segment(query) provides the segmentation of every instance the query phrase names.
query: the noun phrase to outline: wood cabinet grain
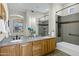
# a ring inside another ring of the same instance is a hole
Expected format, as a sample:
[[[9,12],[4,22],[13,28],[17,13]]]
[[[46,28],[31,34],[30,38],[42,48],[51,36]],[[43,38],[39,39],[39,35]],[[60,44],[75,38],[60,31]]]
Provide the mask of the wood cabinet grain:
[[[48,39],[44,41],[44,54],[47,54],[48,52],[48,46],[49,40]]]
[[[56,40],[54,39],[48,39],[41,41],[42,47],[42,55],[44,55],[51,52],[55,50],[56,46]]]
[[[49,39],[49,52],[51,52],[55,50],[56,46],[56,39],[52,38],[53,39]]]
[[[19,56],[19,45],[11,45],[9,46],[5,46],[0,48],[0,52],[1,50],[0,55],[3,56]]]
[[[30,43],[20,44],[20,55],[23,56],[32,56],[32,42],[28,42]]]
[[[0,5],[0,17],[2,13],[1,12],[1,2]]]
[[[42,49],[41,45],[41,41],[40,40],[38,41],[34,41],[33,44],[33,56],[41,55],[41,49]]]
[[[0,55],[3,56],[38,56],[47,54],[55,50],[56,46],[56,39],[54,38],[48,38],[50,39],[39,40],[26,43],[22,43],[22,44],[19,43],[15,45],[11,45],[0,47]]]

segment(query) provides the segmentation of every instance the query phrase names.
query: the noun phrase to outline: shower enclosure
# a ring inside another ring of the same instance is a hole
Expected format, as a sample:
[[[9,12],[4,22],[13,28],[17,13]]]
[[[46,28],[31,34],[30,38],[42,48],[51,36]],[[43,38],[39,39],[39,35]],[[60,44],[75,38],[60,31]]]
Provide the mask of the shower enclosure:
[[[66,8],[62,9],[58,11],[57,11],[56,15],[57,13],[56,25],[57,39],[58,42],[62,42],[62,41],[74,44],[79,45],[79,13],[78,8],[76,11],[76,8],[73,8],[79,6],[79,4],[75,4],[73,5],[72,5]],[[62,16],[65,14],[59,15],[57,14],[65,13],[66,11],[70,14],[68,15]]]
[[[68,42],[74,44],[79,45],[79,13],[75,13],[77,14],[74,14],[66,16],[61,16],[59,17],[58,15],[58,21],[56,22],[57,24],[57,28],[58,28],[57,30],[58,34],[57,32],[57,37],[61,39],[57,39],[60,41],[63,41]]]
[[[64,8],[56,12],[57,19],[56,19],[56,34],[58,34],[56,35],[57,36],[57,49],[61,50],[62,51],[70,55],[72,55],[72,56],[79,56],[79,8],[76,9],[75,7],[78,7],[79,6],[79,4],[74,4],[74,5],[69,6],[67,8]],[[70,13],[68,15],[67,14],[66,12]],[[66,14],[65,13],[66,13]],[[65,15],[64,15],[65,14]]]

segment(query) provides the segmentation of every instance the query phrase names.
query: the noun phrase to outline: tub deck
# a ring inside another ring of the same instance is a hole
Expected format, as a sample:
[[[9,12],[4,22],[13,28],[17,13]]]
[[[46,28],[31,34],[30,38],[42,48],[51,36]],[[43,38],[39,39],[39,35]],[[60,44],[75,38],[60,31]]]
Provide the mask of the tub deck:
[[[58,43],[57,44],[57,49],[62,51],[72,56],[79,56],[79,46],[77,45],[72,44],[70,43],[64,42],[60,42]]]

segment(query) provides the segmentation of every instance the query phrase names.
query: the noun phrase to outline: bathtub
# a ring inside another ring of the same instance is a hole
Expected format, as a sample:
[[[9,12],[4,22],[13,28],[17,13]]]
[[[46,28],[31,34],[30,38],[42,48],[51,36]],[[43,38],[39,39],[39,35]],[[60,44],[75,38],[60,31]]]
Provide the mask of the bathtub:
[[[70,43],[64,42],[61,42],[57,43],[57,48],[55,48],[66,53],[72,56],[79,56],[79,46],[77,45],[72,44]]]

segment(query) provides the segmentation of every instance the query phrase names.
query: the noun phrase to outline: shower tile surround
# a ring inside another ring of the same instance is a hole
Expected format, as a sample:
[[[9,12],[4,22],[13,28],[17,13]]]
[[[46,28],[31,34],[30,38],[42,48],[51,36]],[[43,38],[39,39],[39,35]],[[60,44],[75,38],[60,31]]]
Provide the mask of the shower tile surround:
[[[79,45],[79,35],[78,37],[79,33],[79,22],[75,22],[73,23],[69,23],[61,24],[61,35],[62,33],[61,37],[58,37],[58,41],[60,38],[60,42],[65,41],[63,42],[68,42],[74,44]],[[61,16],[61,22],[72,21],[70,22],[75,21],[79,21],[79,13],[75,13],[77,14],[74,14],[66,16]],[[70,34],[74,34],[75,35],[70,35]],[[77,35],[77,36],[76,37],[76,35]],[[61,40],[61,38],[62,38],[62,39]]]

